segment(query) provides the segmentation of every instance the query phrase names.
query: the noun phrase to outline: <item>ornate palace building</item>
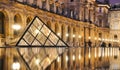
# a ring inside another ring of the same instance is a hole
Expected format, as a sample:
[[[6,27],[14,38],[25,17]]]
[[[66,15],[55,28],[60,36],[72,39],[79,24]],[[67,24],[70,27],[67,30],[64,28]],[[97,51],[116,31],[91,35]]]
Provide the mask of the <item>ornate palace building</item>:
[[[111,64],[114,62],[110,62],[110,60],[117,59],[119,55],[119,53],[118,55],[119,49],[117,48],[100,48],[100,46],[106,47],[111,46],[115,46],[114,42],[118,44],[119,40],[120,39],[115,39],[111,38],[110,33],[111,32],[109,26],[108,19],[108,15],[110,7],[109,4],[109,0],[105,0],[101,1],[97,0],[0,0],[0,46],[3,47],[7,47],[5,48],[0,48],[0,70],[85,70],[92,69],[92,70],[104,68],[106,69],[108,68],[112,69],[114,64]],[[88,48],[90,47],[97,47],[95,48]],[[39,48],[41,47],[46,47],[44,48]],[[100,45],[103,44],[104,42],[104,45]]]
[[[95,45],[95,42],[100,42],[98,41],[106,40],[106,42],[109,38],[109,31],[108,14],[108,9],[110,8],[107,0],[104,1],[106,2],[101,2],[93,0],[55,0],[57,1],[51,0],[11,0],[6,0],[2,1],[2,0],[0,2],[0,23],[0,39],[1,43],[0,45],[3,46],[6,44],[10,44],[14,42],[18,39],[20,34],[31,20],[32,20],[34,16],[39,16],[53,31],[57,34],[67,43],[69,43],[69,45],[74,46],[72,45],[84,46],[84,40],[86,37],[86,41],[87,43],[90,38],[93,46]],[[20,25],[20,29],[17,29],[13,28],[13,25]],[[85,35],[84,33],[85,31]]]
[[[115,40],[119,40],[120,38],[119,36],[120,32],[120,27],[119,29],[120,23],[120,19],[119,21],[120,15],[120,4],[116,4],[112,6],[109,13],[109,17],[107,18],[109,18],[110,28],[110,34],[112,39]],[[116,45],[116,43],[113,44]]]

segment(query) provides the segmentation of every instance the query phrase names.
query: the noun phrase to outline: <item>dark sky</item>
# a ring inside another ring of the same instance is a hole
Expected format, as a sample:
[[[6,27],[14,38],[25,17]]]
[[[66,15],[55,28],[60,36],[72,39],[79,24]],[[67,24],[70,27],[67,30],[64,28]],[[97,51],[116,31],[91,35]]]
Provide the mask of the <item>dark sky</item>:
[[[110,2],[111,4],[120,3],[120,0],[110,0]]]
[[[109,0],[111,4],[120,3],[120,0]],[[101,1],[105,1],[103,0],[98,0]]]

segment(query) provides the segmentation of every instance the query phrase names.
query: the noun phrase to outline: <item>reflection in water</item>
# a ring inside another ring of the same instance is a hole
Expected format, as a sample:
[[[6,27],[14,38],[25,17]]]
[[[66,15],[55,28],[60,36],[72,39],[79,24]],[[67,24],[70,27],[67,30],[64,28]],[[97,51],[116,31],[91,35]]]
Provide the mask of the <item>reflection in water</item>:
[[[27,64],[29,64],[31,69],[32,70],[40,70],[44,69],[46,70],[50,70],[49,67],[51,68],[53,65],[54,64],[55,64],[53,68],[56,68],[53,70],[65,70],[63,69],[70,70],[120,70],[120,59],[119,55],[120,51],[119,48],[106,48],[100,47],[90,48],[86,47],[88,48],[77,47],[79,48],[67,48],[68,50],[61,55],[57,57],[54,57],[54,53],[56,55],[55,51],[51,48],[46,48],[48,49],[46,53],[48,52],[49,54],[52,53],[52,54],[46,57],[46,54],[43,54],[45,49],[41,48],[34,48],[30,49],[26,48],[27,49],[23,48],[19,49],[23,52],[21,52],[24,56],[25,57],[27,62],[23,62],[26,60],[22,60],[20,55],[19,55],[17,50],[14,48],[0,48],[0,52],[1,52],[0,54],[1,58],[4,58],[4,61],[9,61],[4,63],[7,63],[5,64],[12,65],[12,63],[16,62],[16,61],[20,63],[20,65],[21,69],[25,70],[27,68],[26,65]],[[1,68],[0,70],[7,70],[9,69],[5,69]],[[3,54],[6,57],[2,57]],[[39,56],[37,55],[39,52]],[[8,68],[11,67],[10,65]],[[9,55],[11,56],[10,58]],[[34,55],[33,53],[34,51]],[[8,56],[9,58],[8,60]],[[28,56],[29,55],[31,56]],[[50,58],[51,57],[53,58]],[[51,62],[52,61],[54,62]],[[2,64],[1,65],[2,67]]]
[[[72,63],[73,60],[73,66],[71,63],[71,65],[69,64],[67,68],[67,70],[71,69],[70,70],[74,68],[76,70],[90,70],[88,69],[92,70],[90,69],[97,70],[102,70],[104,69],[109,70],[120,69],[120,64],[119,59],[120,61],[119,52],[119,48],[110,48],[106,47],[108,48],[101,47],[89,48],[87,46],[86,50],[85,48],[70,48],[68,53],[71,53],[68,55],[66,55],[66,62]],[[85,67],[84,65],[85,63]],[[62,61],[62,58],[61,59]]]

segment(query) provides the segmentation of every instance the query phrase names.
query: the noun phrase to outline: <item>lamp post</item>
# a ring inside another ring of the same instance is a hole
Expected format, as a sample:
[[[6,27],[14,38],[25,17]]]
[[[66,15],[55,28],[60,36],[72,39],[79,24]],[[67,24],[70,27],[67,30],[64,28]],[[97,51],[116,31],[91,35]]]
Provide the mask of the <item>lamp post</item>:
[[[12,70],[20,70],[20,63],[18,62],[14,62],[12,65]]]
[[[20,70],[20,65],[19,61],[17,57],[14,57],[13,59],[12,70]]]

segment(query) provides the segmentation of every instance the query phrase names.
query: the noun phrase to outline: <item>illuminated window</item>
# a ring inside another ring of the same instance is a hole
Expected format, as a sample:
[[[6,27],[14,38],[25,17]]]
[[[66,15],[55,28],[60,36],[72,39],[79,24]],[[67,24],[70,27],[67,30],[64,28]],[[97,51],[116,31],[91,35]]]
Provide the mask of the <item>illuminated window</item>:
[[[116,35],[114,35],[114,39],[117,39],[119,37]]]
[[[119,23],[118,25],[119,22],[118,21],[114,21],[114,23],[112,29],[119,29]]]

